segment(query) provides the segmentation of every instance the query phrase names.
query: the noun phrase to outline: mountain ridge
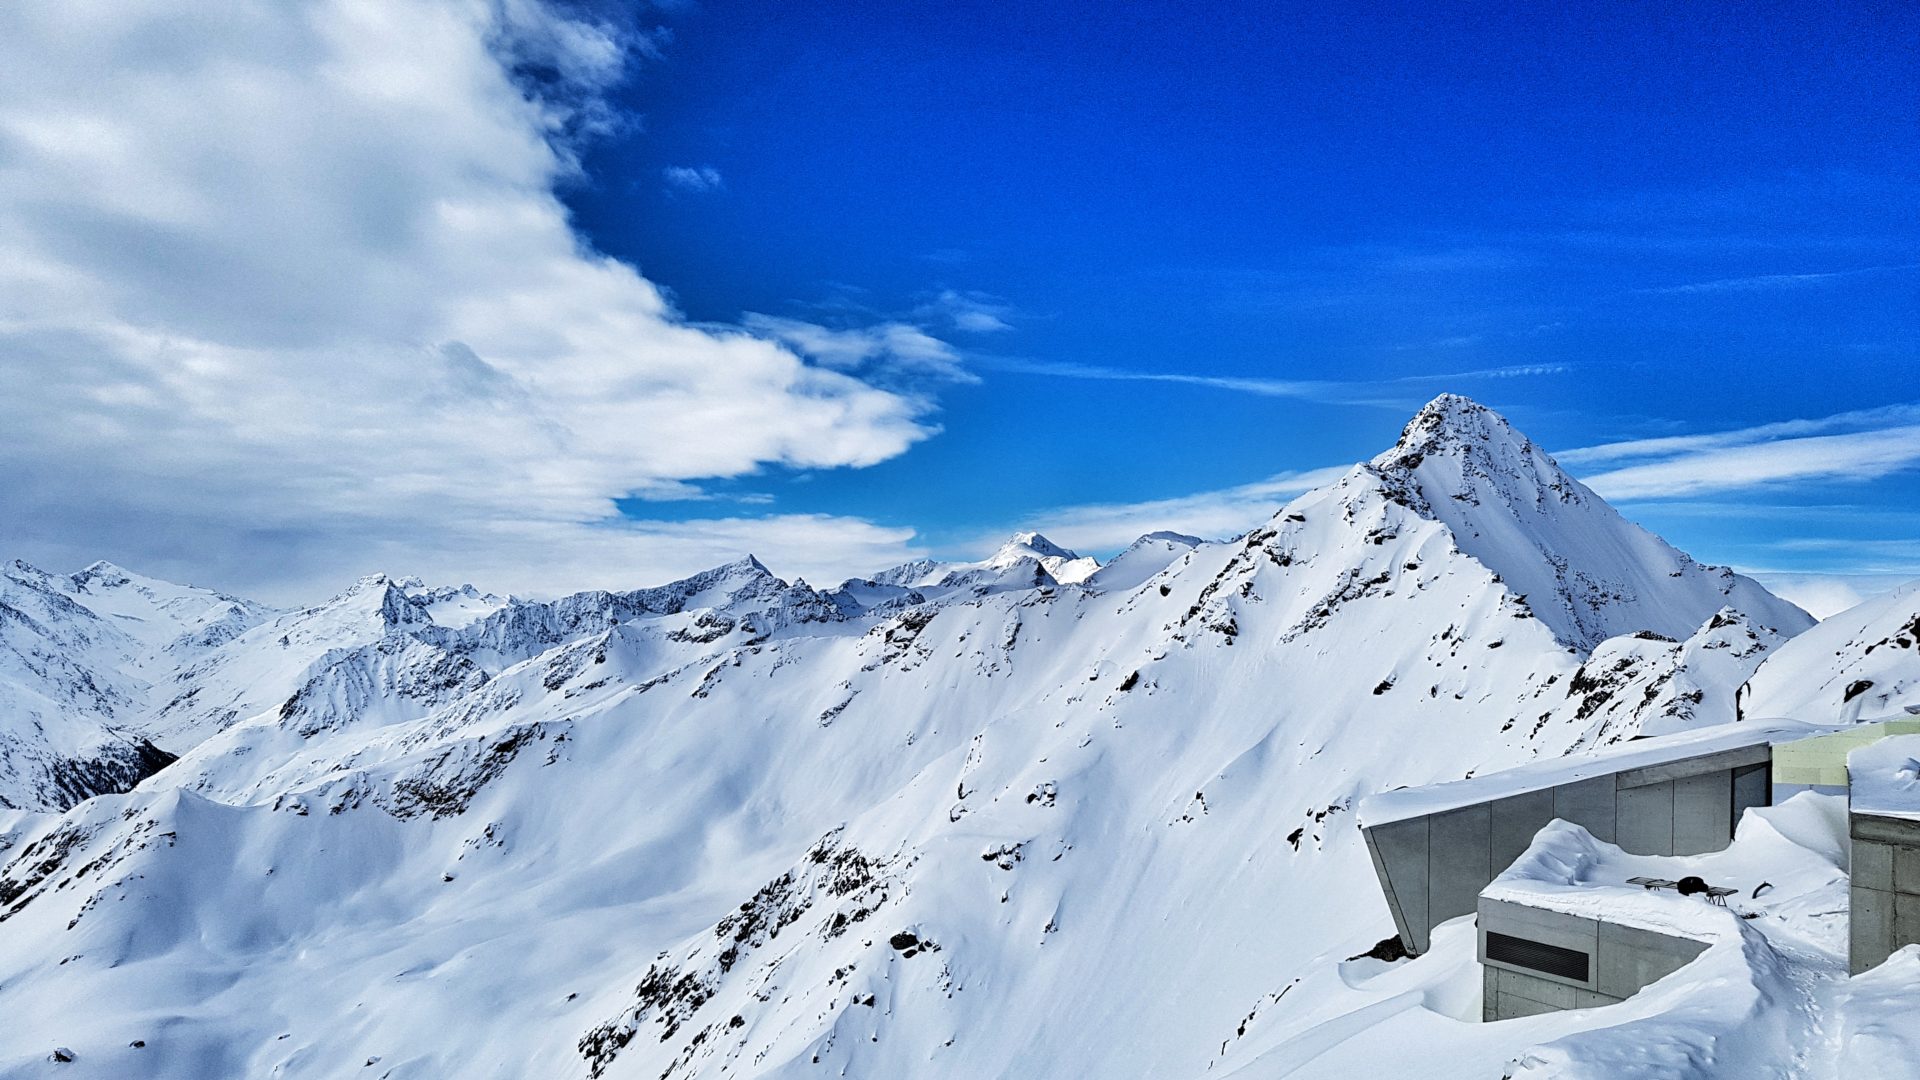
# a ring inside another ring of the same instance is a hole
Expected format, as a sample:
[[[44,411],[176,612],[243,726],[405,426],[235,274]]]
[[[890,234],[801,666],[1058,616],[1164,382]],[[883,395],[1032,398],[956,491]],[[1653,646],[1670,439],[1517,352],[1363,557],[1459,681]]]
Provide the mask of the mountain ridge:
[[[1314,1008],[1285,991],[1392,933],[1349,812],[1357,797],[1668,730],[1735,720],[1734,691],[1793,641],[1796,609],[1759,602],[1593,508],[1568,511],[1619,542],[1568,547],[1562,528],[1515,543],[1501,528],[1565,508],[1546,458],[1526,485],[1473,476],[1464,468],[1494,421],[1450,403],[1467,445],[1416,441],[1297,499],[1231,542],[1152,533],[1078,583],[1054,578],[1035,536],[1005,565],[816,589],[743,559],[661,587],[532,601],[466,595],[443,625],[424,586],[375,575],[318,607],[272,614],[177,671],[180,700],[141,717],[147,732],[172,735],[181,758],[134,788],[62,812],[0,812],[0,1012],[100,1069],[156,1075],[329,1075],[375,1057],[398,1071],[628,1077],[1035,1074],[1194,1077],[1233,1069],[1246,1032]],[[1606,581],[1643,552],[1669,592],[1653,598],[1520,588],[1567,566]],[[1478,540],[1443,521],[1462,480],[1476,484]],[[1644,617],[1676,632],[1641,626],[1583,648],[1566,640]],[[176,970],[204,972],[229,989],[211,998],[178,986]],[[45,1051],[0,1049],[0,1075],[35,1068]],[[76,1019],[58,1004],[91,994],[117,1008]]]

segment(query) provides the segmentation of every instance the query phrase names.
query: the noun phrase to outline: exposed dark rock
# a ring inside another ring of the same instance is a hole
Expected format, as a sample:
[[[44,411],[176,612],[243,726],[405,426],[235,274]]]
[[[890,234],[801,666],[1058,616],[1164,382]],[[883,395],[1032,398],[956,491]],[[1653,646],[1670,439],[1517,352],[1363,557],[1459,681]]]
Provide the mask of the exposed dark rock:
[[[1397,934],[1377,943],[1367,951],[1348,958],[1350,960],[1369,958],[1390,962],[1406,959],[1410,956],[1402,939]]]
[[[70,759],[59,762],[49,770],[48,779],[53,790],[48,800],[55,809],[66,810],[95,795],[124,793],[131,790],[143,780],[175,761],[175,756],[142,739],[128,744],[123,751],[86,760]]]

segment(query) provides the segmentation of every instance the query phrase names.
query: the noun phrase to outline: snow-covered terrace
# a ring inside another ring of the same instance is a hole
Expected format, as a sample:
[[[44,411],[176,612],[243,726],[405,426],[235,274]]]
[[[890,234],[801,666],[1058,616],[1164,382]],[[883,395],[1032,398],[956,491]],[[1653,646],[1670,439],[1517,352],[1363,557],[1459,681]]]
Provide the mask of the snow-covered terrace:
[[[1738,917],[1733,908],[1715,905],[1698,896],[1684,896],[1671,889],[1647,889],[1628,880],[1636,876],[1673,880],[1686,875],[1715,874],[1711,884],[1732,883],[1745,895],[1769,875],[1782,876],[1785,868],[1777,864],[1763,869],[1738,857],[1737,847],[1708,857],[1636,856],[1598,840],[1579,826],[1558,820],[1543,829],[1527,852],[1482,891],[1483,898],[1710,943],[1737,934]]]

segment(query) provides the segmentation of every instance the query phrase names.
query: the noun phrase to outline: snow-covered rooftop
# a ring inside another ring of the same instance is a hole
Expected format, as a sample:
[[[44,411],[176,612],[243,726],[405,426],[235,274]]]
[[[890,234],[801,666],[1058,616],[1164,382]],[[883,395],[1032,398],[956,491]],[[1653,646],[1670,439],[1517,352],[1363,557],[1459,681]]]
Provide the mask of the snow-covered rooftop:
[[[1876,816],[1920,820],[1920,734],[1890,736],[1850,752],[1847,759],[1851,808],[1853,812]]]
[[[1682,857],[1636,856],[1597,839],[1579,825],[1557,820],[1542,829],[1526,852],[1481,892],[1484,897],[1711,943],[1735,932],[1737,916],[1731,909],[1708,903],[1702,896],[1683,896],[1670,889],[1648,890],[1627,880],[1635,875],[1668,879],[1682,870],[1698,874],[1692,864],[1701,860]],[[1749,888],[1758,881],[1737,883]]]
[[[1800,924],[1813,917],[1823,928],[1832,914],[1835,884],[1844,889],[1845,805],[1840,797],[1807,792],[1778,806],[1758,809],[1742,821],[1733,844],[1723,851],[1687,856],[1640,856],[1597,839],[1579,825],[1557,820],[1541,830],[1525,853],[1481,892],[1484,897],[1711,943],[1738,936],[1741,913],[1764,912],[1777,924],[1796,926],[1795,934],[1810,932]],[[1628,882],[1633,876],[1674,880],[1691,875],[1736,890],[1725,907],[1669,889],[1648,890]],[[1763,882],[1771,887],[1754,895]]]
[[[1361,827],[1371,827],[1473,805],[1604,775],[1747,747],[1789,742],[1835,731],[1837,727],[1790,720],[1766,720],[1717,725],[1689,732],[1634,740],[1604,750],[1535,761],[1511,769],[1428,786],[1385,791],[1365,798],[1358,804],[1357,817]]]

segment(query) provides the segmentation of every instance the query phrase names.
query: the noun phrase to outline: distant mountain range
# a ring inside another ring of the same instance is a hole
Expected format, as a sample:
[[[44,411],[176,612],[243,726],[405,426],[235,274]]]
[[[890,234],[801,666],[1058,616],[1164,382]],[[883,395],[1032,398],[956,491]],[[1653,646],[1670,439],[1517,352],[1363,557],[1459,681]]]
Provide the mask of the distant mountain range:
[[[1704,566],[1622,517],[1493,411],[1447,395],[1416,414],[1394,447],[1224,543],[1154,532],[1104,565],[1024,532],[980,564],[910,563],[829,588],[783,580],[750,557],[665,586],[532,601],[375,574],[317,606],[288,612],[100,564],[67,576],[13,563],[0,578],[0,1011],[0,1075],[40,1075],[52,1046],[71,1047],[73,1076],[1156,1077],[1266,1076],[1238,1045],[1252,1027],[1313,1008],[1288,988],[1393,933],[1349,812],[1357,797],[1627,739],[1763,715],[1869,720],[1920,705],[1920,590],[1904,589],[1821,623],[1728,568]]]

